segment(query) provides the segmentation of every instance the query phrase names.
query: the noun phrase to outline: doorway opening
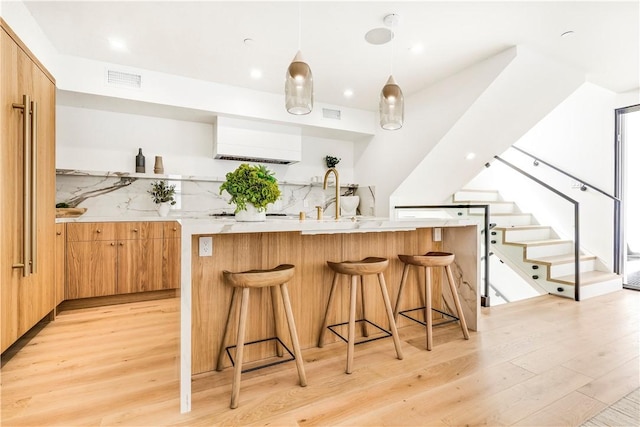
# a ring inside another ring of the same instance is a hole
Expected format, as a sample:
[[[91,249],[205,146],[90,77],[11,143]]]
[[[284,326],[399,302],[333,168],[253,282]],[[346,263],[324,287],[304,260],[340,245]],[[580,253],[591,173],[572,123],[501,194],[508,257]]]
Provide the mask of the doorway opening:
[[[623,274],[623,282],[625,288],[640,290],[640,222],[637,218],[640,218],[640,104],[616,110],[616,167],[615,196],[622,200],[622,212],[620,212],[622,228],[621,239],[619,239],[619,257]]]

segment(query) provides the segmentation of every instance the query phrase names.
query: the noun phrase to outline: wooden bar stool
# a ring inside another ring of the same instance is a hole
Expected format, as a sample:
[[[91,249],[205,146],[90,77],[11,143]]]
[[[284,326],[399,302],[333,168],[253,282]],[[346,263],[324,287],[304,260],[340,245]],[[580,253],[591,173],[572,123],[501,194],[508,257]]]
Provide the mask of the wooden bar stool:
[[[433,320],[431,314],[432,310],[459,321],[465,339],[469,339],[469,334],[452,273],[450,265],[454,262],[454,254],[446,252],[429,252],[424,255],[398,255],[399,259],[404,263],[402,277],[398,291],[398,295],[394,311],[394,318],[397,320],[399,314],[426,326],[427,345],[426,346],[427,350],[432,350],[432,334]],[[414,309],[405,310],[401,312],[399,310],[401,295],[408,276],[408,272],[411,265],[423,267],[425,271],[425,306]],[[456,309],[458,317],[452,315],[436,309],[432,309],[431,296],[432,292],[431,287],[431,267],[444,267],[446,271],[448,281]],[[418,310],[419,310],[424,309],[425,323],[403,313]]]
[[[334,271],[334,275],[324,318],[318,341],[318,347],[323,347],[325,332],[327,328],[337,335],[344,341],[348,343],[346,374],[352,373],[354,347],[355,343],[355,322],[362,322],[363,334],[366,338],[366,324],[370,324],[385,333],[384,336],[360,341],[357,344],[392,336],[398,360],[403,358],[399,338],[383,273],[389,263],[387,258],[369,257],[359,261],[327,262],[328,266]],[[377,275],[390,327],[390,331],[384,329],[366,319],[363,283],[363,275]],[[332,325],[328,325],[330,309],[335,295],[339,274],[349,275],[351,279],[350,290],[350,304],[349,321]],[[360,280],[360,286],[362,297],[362,319],[356,321],[356,309],[358,276]],[[348,338],[347,340],[331,328],[348,324]]]
[[[282,361],[271,363],[245,371],[245,372],[289,361],[295,359],[301,386],[303,387],[307,385],[303,362],[288,291],[286,283],[294,276],[294,265],[284,264],[269,270],[253,270],[244,272],[234,273],[227,271],[223,271],[224,278],[233,288],[233,292],[226,323],[217,360],[217,370],[221,372],[225,350],[234,366],[231,401],[230,408],[234,409],[238,406],[238,402],[242,369],[246,325],[248,313],[250,289],[269,287],[271,292],[276,337],[246,343],[247,345],[270,340],[277,340],[278,356],[282,356],[283,347],[293,358]],[[293,348],[293,355],[280,339],[276,309],[277,298],[275,292],[280,289]],[[233,308],[240,294],[242,294],[236,344],[235,346],[225,347]],[[229,350],[236,346],[236,359],[234,363]]]

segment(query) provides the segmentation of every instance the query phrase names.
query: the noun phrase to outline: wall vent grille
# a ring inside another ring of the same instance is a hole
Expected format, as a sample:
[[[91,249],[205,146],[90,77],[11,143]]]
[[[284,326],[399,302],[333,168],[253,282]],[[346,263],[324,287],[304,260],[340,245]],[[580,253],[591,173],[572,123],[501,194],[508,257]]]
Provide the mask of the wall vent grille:
[[[119,71],[111,70],[107,70],[106,81],[108,85],[121,87],[132,88],[141,88],[141,84],[142,76],[138,74],[128,73]]]
[[[341,118],[341,112],[340,110],[336,110],[324,108],[322,110],[324,119],[325,118],[340,120]]]

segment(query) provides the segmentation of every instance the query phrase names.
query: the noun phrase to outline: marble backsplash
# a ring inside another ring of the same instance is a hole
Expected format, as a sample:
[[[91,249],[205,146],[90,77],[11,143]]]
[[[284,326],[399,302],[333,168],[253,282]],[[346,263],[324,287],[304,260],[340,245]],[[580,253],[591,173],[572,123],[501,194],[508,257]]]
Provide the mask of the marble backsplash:
[[[220,195],[219,188],[225,178],[211,178],[184,176],[82,171],[78,170],[64,170],[58,169],[56,179],[56,203],[66,202],[70,207],[82,207],[88,210],[82,217],[145,217],[158,215],[157,208],[148,192],[151,182],[160,179],[165,179],[176,186],[176,204],[172,207],[168,217],[195,217],[234,212],[235,206],[228,203],[229,195],[225,192]],[[273,204],[269,205],[267,212],[296,215],[305,211],[307,218],[316,218],[316,206],[323,206],[325,217],[335,214],[335,187],[331,186],[324,191],[321,183],[300,183],[280,182],[279,186],[282,193],[281,198]],[[361,187],[353,184],[341,185],[340,195],[354,194],[360,197],[357,214],[370,216],[374,214],[375,199],[373,187]]]

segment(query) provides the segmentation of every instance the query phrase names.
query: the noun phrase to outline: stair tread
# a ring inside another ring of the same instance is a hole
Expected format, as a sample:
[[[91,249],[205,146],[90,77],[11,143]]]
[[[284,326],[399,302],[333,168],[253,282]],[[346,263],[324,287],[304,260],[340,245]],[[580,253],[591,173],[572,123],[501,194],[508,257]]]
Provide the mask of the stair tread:
[[[527,259],[528,262],[532,262],[541,264],[552,265],[571,263],[575,262],[574,261],[574,255],[573,253],[567,254],[552,256],[543,257]],[[581,261],[594,260],[598,257],[593,255],[581,254],[579,258]]]
[[[524,225],[502,226],[497,226],[493,228],[496,230],[507,231],[514,230],[512,231],[521,230],[526,230],[551,229],[551,227],[546,225],[541,225],[533,224],[531,225]]]
[[[466,199],[462,200],[457,200],[456,198],[455,202],[458,203],[467,203],[472,204],[470,203],[487,204],[514,204],[514,202],[508,201],[502,201],[482,200],[470,200]]]
[[[505,241],[504,244],[508,244],[520,246],[539,246],[559,244],[569,243],[573,243],[573,240],[559,239],[539,239],[537,240],[531,240],[509,241]]]
[[[580,285],[590,285],[615,279],[621,276],[615,273],[594,270],[592,271],[584,272],[580,274]],[[570,275],[550,278],[549,280],[555,282],[571,284],[575,284],[575,273]]]

